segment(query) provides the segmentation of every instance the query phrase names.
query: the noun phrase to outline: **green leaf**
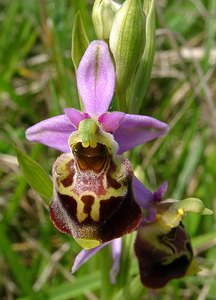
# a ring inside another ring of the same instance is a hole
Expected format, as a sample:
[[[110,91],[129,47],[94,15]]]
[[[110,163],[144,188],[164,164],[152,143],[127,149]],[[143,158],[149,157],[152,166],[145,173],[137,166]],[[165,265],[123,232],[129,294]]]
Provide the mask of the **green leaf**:
[[[192,238],[192,244],[193,248],[199,248],[207,245],[213,242],[216,238],[216,232],[215,230],[210,232],[209,232]]]
[[[87,292],[96,289],[100,287],[100,282],[101,282],[100,278],[100,274],[99,272],[95,272],[84,276],[76,278],[75,278],[73,282],[70,282],[64,283],[54,287],[50,287],[50,289],[46,291],[47,295],[47,299],[52,300],[62,300],[77,299],[76,297],[83,295]],[[29,298],[23,297],[24,298],[19,298],[19,300],[29,300]]]
[[[72,37],[72,44],[71,55],[74,66],[77,71],[78,66],[83,55],[89,43],[88,39],[83,23],[80,12],[78,12],[75,17],[73,26]]]
[[[9,271],[13,274],[15,281],[23,292],[31,298],[27,298],[29,299],[33,299],[32,283],[30,280],[30,275],[29,271],[24,265],[19,255],[13,250],[12,245],[9,238],[11,234],[11,232],[7,231],[3,223],[1,224],[0,225],[0,237],[1,241],[0,254],[2,254],[8,265]]]
[[[124,236],[122,240],[123,242],[121,257],[120,267],[120,271],[116,278],[117,280],[117,287],[119,288],[123,288],[127,285],[129,278],[129,273],[131,272],[132,266],[131,268],[132,260],[132,259],[134,251],[133,246],[134,248],[134,242],[136,234],[135,232],[132,233]],[[136,266],[136,272],[137,270],[137,264]]]
[[[141,284],[140,277],[138,276],[136,276],[117,293],[113,299],[114,300],[122,300],[120,299],[128,300],[132,300],[130,299],[137,300],[142,299],[142,298],[145,293],[146,288]]]
[[[26,180],[32,188],[36,190],[41,196],[42,197],[46,199],[50,199],[52,197],[53,187],[52,181],[48,173],[35,161],[29,156],[23,152],[22,151],[21,149],[16,146],[14,146],[19,164],[26,179]]]
[[[72,297],[76,297],[80,295],[82,295],[86,292],[100,287],[100,274],[98,273],[92,273],[85,276],[75,279],[74,282],[66,283],[56,287],[52,289],[53,290],[49,292],[49,299],[52,300],[62,300],[71,299]]]
[[[187,186],[190,179],[196,170],[199,163],[200,163],[203,153],[205,145],[206,139],[205,137],[200,138],[200,136],[196,136],[192,141],[189,148],[187,156],[185,158],[185,162],[183,167],[178,176],[175,190],[173,194],[173,198],[177,199],[181,198],[184,191]]]

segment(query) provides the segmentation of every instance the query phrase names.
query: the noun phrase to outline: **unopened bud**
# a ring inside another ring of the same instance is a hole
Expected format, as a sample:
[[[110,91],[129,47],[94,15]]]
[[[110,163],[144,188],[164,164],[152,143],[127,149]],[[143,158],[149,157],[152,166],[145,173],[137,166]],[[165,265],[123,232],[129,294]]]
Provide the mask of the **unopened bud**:
[[[116,14],[113,22],[109,40],[110,48],[114,57],[116,66],[116,83],[117,93],[119,96],[123,94],[125,95],[125,92],[129,85],[142,54],[144,49],[145,39],[145,18],[142,7],[141,0],[126,0]]]
[[[108,40],[109,38],[110,33],[114,17],[116,12],[120,6],[120,4],[118,4],[111,0],[96,0],[94,3],[92,14],[93,26],[94,24],[95,31],[98,39],[101,39]]]

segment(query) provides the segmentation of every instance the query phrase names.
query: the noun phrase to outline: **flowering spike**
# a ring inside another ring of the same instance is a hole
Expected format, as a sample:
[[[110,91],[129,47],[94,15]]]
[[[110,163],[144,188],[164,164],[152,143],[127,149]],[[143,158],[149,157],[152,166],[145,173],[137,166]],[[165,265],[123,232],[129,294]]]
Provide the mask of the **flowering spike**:
[[[37,141],[64,152],[55,162],[53,168],[54,195],[50,207],[50,215],[54,224],[60,231],[72,235],[80,245],[86,248],[91,248],[120,237],[137,229],[141,222],[141,209],[134,199],[133,170],[128,160],[124,158],[120,154],[136,146],[167,133],[168,126],[164,123],[150,117],[126,114],[122,112],[107,112],[113,95],[115,84],[115,72],[108,46],[104,41],[93,41],[88,47],[81,60],[77,70],[77,81],[78,89],[84,108],[84,113],[71,108],[65,109],[65,114],[41,122],[28,129],[26,133],[28,140]],[[129,5],[133,10],[128,10],[130,20],[136,19],[134,10],[139,9],[140,5],[134,8],[133,3],[140,4],[139,0],[126,0],[122,7],[124,14]],[[133,56],[133,52],[128,53],[125,49],[126,59]],[[112,275],[116,275],[115,269]]]

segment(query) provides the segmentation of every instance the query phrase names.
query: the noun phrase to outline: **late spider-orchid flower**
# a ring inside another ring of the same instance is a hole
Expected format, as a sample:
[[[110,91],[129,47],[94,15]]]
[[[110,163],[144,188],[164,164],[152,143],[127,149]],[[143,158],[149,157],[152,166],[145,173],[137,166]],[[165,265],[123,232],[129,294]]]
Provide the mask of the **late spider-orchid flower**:
[[[163,183],[155,193],[152,193],[152,197],[148,204],[150,214],[141,223],[138,229],[137,235],[134,246],[135,251],[138,261],[141,280],[144,286],[153,289],[164,287],[170,280],[179,278],[196,273],[199,269],[198,265],[194,258],[189,236],[182,223],[184,216],[189,212],[206,215],[212,214],[212,211],[204,207],[202,201],[196,198],[190,198],[182,200],[177,200],[171,199],[163,200],[163,197],[166,190],[167,184]],[[147,190],[137,181],[137,190],[139,195],[136,199],[140,206],[146,208],[146,201],[139,197]]]
[[[122,112],[107,112],[114,93],[115,83],[115,69],[106,43],[102,41],[93,41],[87,49],[79,65],[77,72],[77,86],[83,104],[84,112],[69,108],[64,110],[65,114],[45,120],[29,128],[26,132],[27,140],[36,141],[64,152],[57,160],[53,167],[54,196],[50,206],[50,213],[53,223],[60,231],[72,235],[83,248],[92,248],[131,232],[137,228],[141,221],[141,211],[139,205],[134,201],[133,172],[130,162],[121,155],[125,151],[167,133],[168,125],[148,116],[127,114]]]

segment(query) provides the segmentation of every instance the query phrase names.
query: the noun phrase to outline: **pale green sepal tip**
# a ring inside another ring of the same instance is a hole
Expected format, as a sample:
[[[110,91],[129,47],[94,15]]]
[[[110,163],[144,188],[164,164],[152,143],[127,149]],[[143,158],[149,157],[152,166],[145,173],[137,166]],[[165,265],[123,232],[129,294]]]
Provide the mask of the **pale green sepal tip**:
[[[176,209],[183,209],[184,212],[188,212],[195,213],[203,215],[212,215],[213,213],[213,211],[205,207],[203,203],[200,199],[196,198],[189,198],[182,200],[174,204]]]
[[[76,239],[76,241],[82,248],[87,249],[91,249],[96,247],[100,245],[101,244],[98,240],[88,239]]]
[[[96,122],[92,119],[88,118],[90,119],[85,119],[80,122],[79,125],[78,130],[79,136],[82,142],[83,147],[87,147],[90,146],[90,147],[95,148],[97,145],[97,135],[96,135],[98,127]]]
[[[198,263],[195,259],[193,259],[190,264],[189,267],[188,267],[185,275],[187,276],[191,276],[197,274],[201,269]]]
[[[112,26],[113,20],[116,12],[120,5],[118,6],[111,0],[95,0],[93,7],[92,14],[92,19],[95,31],[98,39],[101,39],[108,40]]]
[[[72,41],[71,56],[75,69],[77,70],[79,64],[81,59],[84,54],[86,49],[87,49],[89,42],[83,23],[80,12],[77,12],[74,19],[72,34]]]

